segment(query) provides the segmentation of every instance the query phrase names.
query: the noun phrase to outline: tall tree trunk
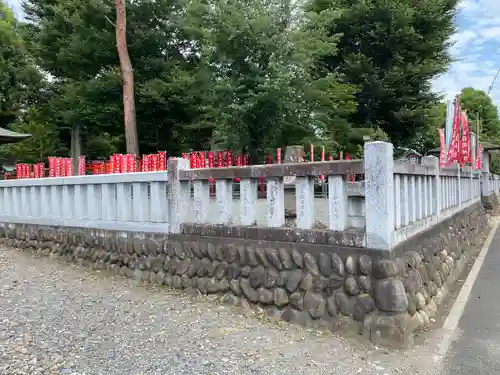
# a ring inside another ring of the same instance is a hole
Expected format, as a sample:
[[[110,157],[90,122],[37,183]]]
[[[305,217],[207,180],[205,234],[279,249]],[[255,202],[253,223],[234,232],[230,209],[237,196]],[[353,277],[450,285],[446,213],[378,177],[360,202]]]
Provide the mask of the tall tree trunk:
[[[79,164],[79,158],[81,154],[81,138],[80,125],[80,123],[73,124],[71,131],[71,151],[72,163],[73,175],[78,175],[79,170],[78,166]]]
[[[134,74],[128,50],[126,35],[126,17],[125,0],[115,0],[116,16],[116,40],[122,74],[123,84],[124,125],[125,125],[126,148],[127,152],[139,156],[139,150],[137,130],[134,91]]]

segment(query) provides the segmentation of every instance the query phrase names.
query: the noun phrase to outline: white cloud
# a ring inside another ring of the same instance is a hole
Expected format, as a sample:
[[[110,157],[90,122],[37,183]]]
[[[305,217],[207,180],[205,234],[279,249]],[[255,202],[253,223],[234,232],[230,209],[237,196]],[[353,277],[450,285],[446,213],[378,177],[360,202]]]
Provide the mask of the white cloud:
[[[468,29],[470,30],[465,30],[457,33],[451,38],[454,44],[453,43],[452,51],[456,53],[458,53],[464,49],[471,41],[477,38],[477,36],[476,31]]]
[[[451,65],[447,73],[437,78],[434,83],[434,88],[448,97],[451,97],[460,92],[462,88],[467,87],[488,91],[491,84],[500,66],[500,0],[463,0],[459,5],[459,12],[456,20],[459,31],[451,38],[455,45],[449,50],[457,61]],[[500,106],[500,79],[492,89],[490,94],[496,104]]]
[[[485,27],[481,29],[478,31],[481,36],[486,39],[494,38],[500,36],[500,26],[495,26],[493,27]]]

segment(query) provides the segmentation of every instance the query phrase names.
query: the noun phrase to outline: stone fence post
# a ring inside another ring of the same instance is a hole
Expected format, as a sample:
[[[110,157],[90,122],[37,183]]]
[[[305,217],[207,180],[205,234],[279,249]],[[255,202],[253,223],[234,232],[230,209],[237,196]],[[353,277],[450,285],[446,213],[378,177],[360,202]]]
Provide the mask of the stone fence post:
[[[481,194],[481,195],[486,197],[489,196],[491,191],[490,174],[489,172],[483,172],[482,175]]]
[[[440,168],[440,162],[438,157],[434,156],[426,156],[422,158],[422,164],[429,166],[434,168],[435,172],[435,176],[433,177],[432,188],[432,194],[430,198],[432,202],[431,216],[432,214],[436,215],[437,221],[438,223],[440,220],[440,213],[442,205],[441,201],[442,201],[441,191]]]
[[[189,160],[181,158],[172,158],[167,161],[168,184],[167,205],[169,224],[169,233],[181,233],[181,224],[185,221],[185,217],[187,212],[186,208],[190,198],[190,191],[189,186],[186,182],[182,184],[179,178],[179,171],[189,169],[190,167]]]
[[[374,248],[386,250],[390,250],[393,243],[393,237],[395,229],[394,190],[394,169],[393,146],[391,143],[377,141],[373,142],[365,143],[364,148],[365,199],[366,215],[366,244],[368,248]]]

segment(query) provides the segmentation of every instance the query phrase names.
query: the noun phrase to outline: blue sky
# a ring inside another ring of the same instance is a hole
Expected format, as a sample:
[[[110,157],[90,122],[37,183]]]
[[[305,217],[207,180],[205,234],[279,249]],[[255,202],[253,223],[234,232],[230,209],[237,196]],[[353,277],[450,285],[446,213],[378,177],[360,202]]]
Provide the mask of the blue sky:
[[[487,92],[500,66],[500,0],[461,0],[457,20],[458,32],[451,38],[455,43],[451,50],[452,55],[457,61],[451,65],[447,73],[438,78],[434,83],[435,89],[451,97],[465,87],[473,87]],[[500,76],[490,94],[496,104],[500,107]]]
[[[468,87],[487,91],[497,71],[500,67],[500,0],[462,0],[459,6],[459,12],[456,20],[459,31],[451,38],[455,43],[451,50],[452,55],[457,60],[450,67],[447,73],[437,78],[434,83],[435,90],[451,98],[463,88]],[[500,107],[500,76],[490,95],[496,104]],[[20,0],[6,0],[11,5],[18,16],[22,16],[20,5]]]
[[[11,6],[10,7],[14,9],[15,12],[18,17],[22,15],[21,6],[21,1],[19,0],[7,0],[6,3]]]

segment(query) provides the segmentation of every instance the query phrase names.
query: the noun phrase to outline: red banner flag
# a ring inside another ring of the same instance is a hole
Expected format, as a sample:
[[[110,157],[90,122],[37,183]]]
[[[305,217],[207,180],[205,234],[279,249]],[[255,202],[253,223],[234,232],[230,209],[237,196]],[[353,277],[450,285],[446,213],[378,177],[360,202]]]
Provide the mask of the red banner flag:
[[[226,156],[225,154],[226,160],[225,159],[226,167],[231,167],[233,164],[233,156],[231,151],[226,151]]]
[[[462,120],[462,137],[461,141],[462,145],[462,162],[465,163],[470,163],[472,162],[471,158],[470,137],[470,129],[469,129],[467,117],[465,112],[461,112]]]
[[[223,152],[221,151],[217,151],[216,156],[216,167],[219,168],[224,167],[224,163]]]
[[[166,157],[167,155],[166,151],[159,151],[158,154],[158,166],[159,170],[164,171],[166,170],[166,162],[167,158]]]
[[[483,151],[483,145],[481,144],[479,144],[479,148],[478,153],[476,159],[476,168],[477,170],[481,170],[482,166],[481,163]]]
[[[80,155],[82,156],[79,156],[78,165],[78,175],[85,175],[86,173],[85,163],[85,159],[86,159],[84,155]]]
[[[192,169],[196,168],[196,157],[194,152],[191,152],[189,155],[190,164],[190,168]]]
[[[461,166],[462,162],[462,145],[460,131],[461,115],[459,101],[458,103],[458,96],[455,101],[455,109],[453,123],[451,141],[450,147],[448,151],[447,160],[447,164],[450,164],[454,162],[458,162]]]
[[[207,168],[206,157],[206,153],[203,151],[199,152],[200,167],[198,168]]]
[[[214,168],[215,166],[215,157],[214,152],[208,152],[207,158],[208,160],[208,168]]]
[[[65,164],[64,176],[73,176],[72,161],[72,159],[70,158],[65,158]]]

